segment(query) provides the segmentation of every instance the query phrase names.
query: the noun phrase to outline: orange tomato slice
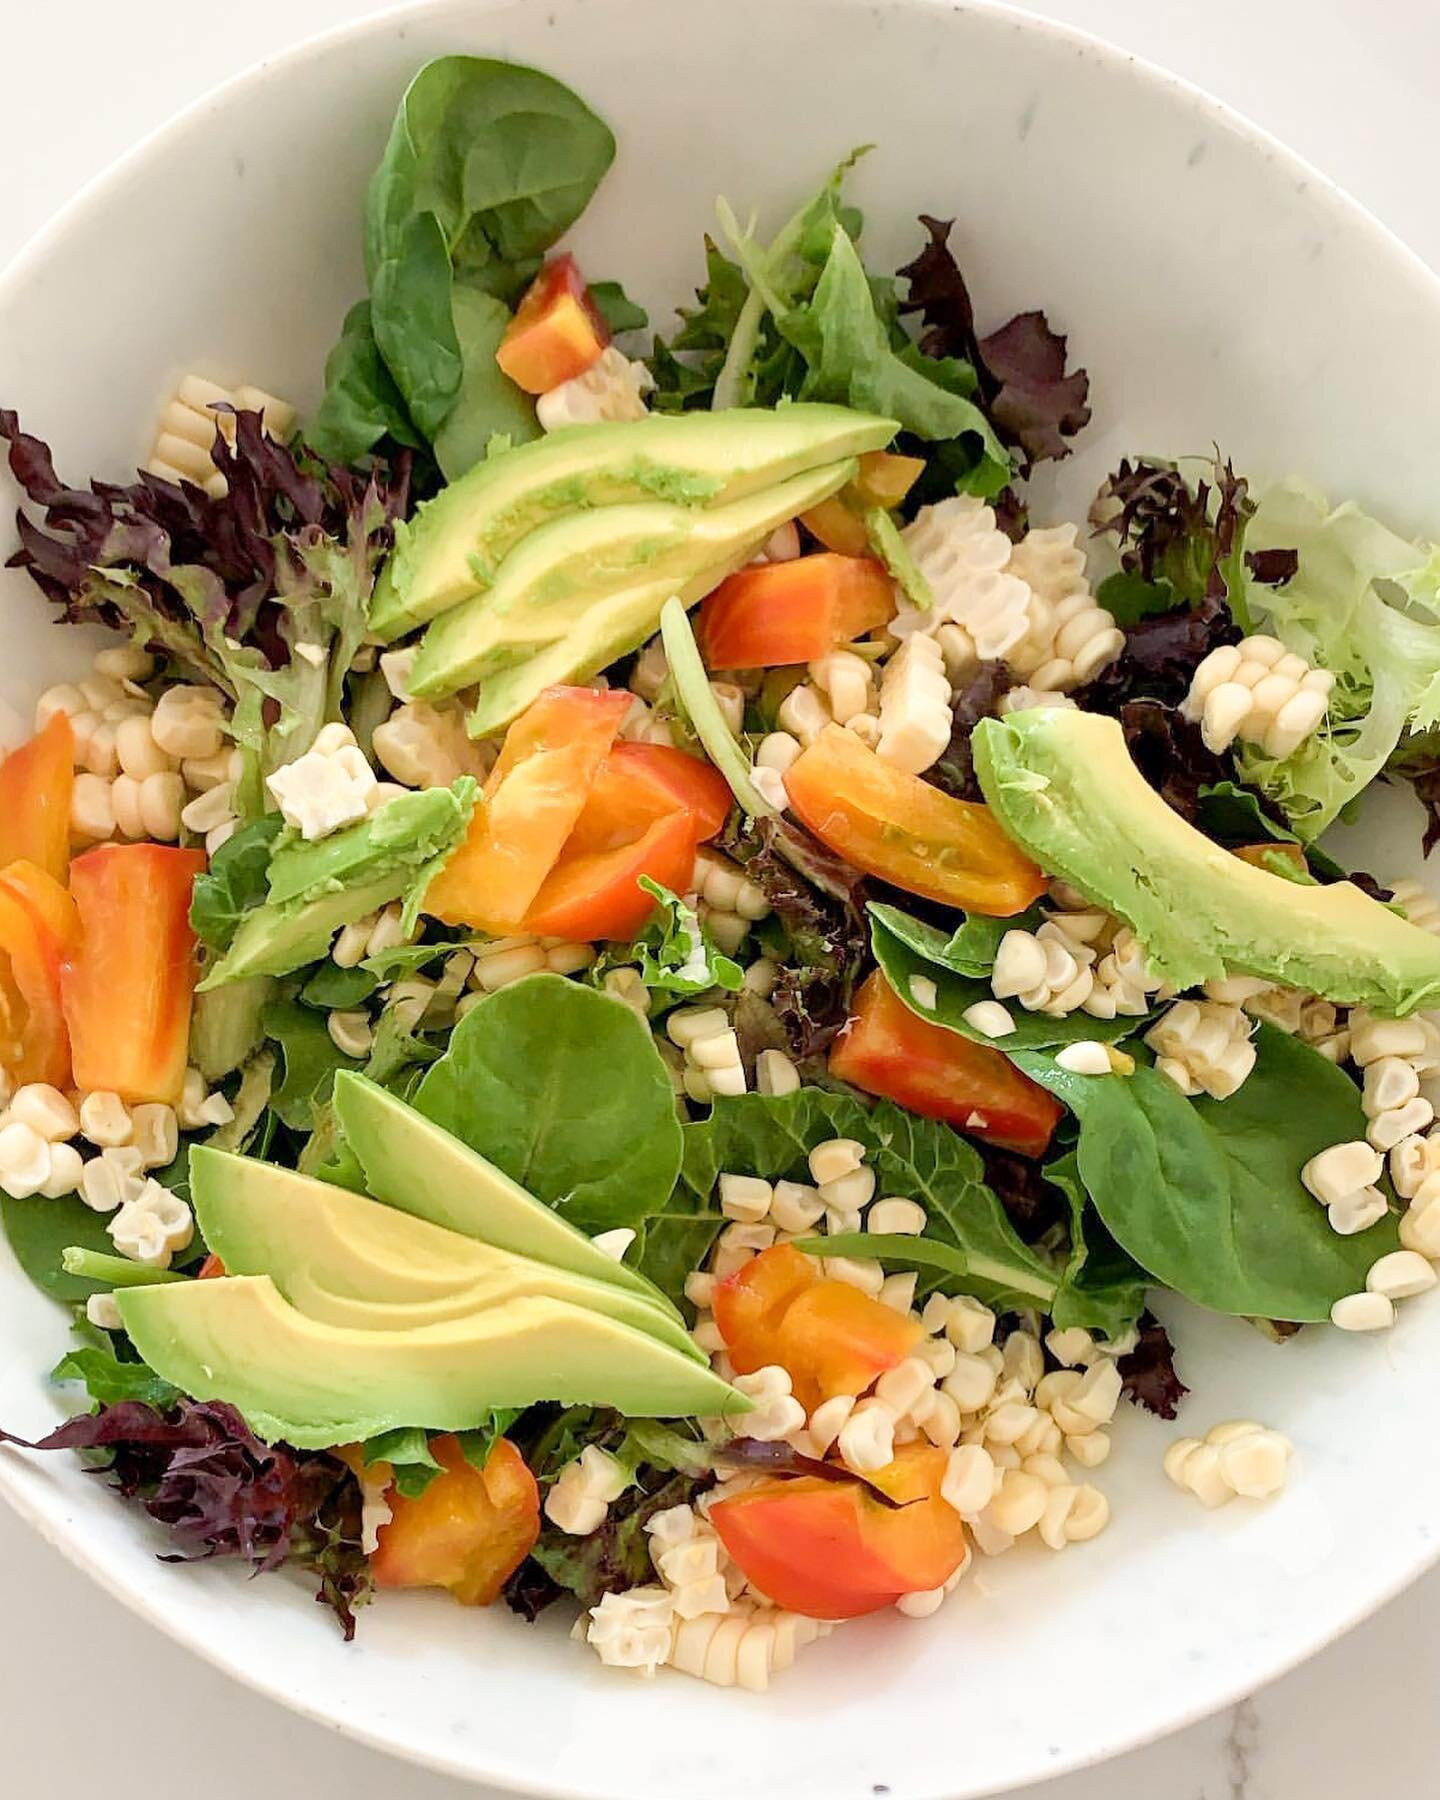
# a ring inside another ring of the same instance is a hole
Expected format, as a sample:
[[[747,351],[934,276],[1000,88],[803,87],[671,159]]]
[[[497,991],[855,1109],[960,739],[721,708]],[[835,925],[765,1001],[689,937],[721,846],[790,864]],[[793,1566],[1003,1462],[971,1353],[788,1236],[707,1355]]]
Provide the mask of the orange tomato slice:
[[[794,811],[816,836],[853,866],[910,892],[956,907],[993,916],[1012,916],[1032,904],[1045,890],[1045,876],[1007,836],[986,806],[956,799],[918,777],[885,762],[850,731],[833,724],[825,728],[785,774],[786,789]]]

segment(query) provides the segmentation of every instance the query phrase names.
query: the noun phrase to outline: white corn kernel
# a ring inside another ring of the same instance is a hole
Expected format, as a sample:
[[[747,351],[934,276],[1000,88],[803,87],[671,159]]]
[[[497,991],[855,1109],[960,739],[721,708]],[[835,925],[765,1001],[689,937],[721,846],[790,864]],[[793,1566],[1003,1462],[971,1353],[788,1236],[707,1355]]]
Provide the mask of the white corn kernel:
[[[977,1002],[966,1008],[961,1016],[972,1029],[991,1039],[999,1038],[1012,1034],[1016,1028],[1014,1020],[1009,1012],[998,1000]]]
[[[1331,1322],[1340,1329],[1355,1332],[1382,1330],[1393,1325],[1395,1317],[1393,1301],[1383,1293],[1363,1292],[1345,1296],[1335,1302],[1330,1311]]]
[[[782,1051],[767,1048],[756,1056],[756,1091],[763,1095],[781,1096],[796,1092],[801,1085],[800,1075],[793,1061]]]
[[[144,1103],[132,1108],[132,1144],[138,1154],[141,1170],[164,1167],[173,1161],[178,1151],[178,1122],[174,1108],[165,1103]]]
[[[50,1084],[32,1083],[19,1086],[11,1099],[7,1116],[9,1121],[29,1126],[40,1138],[51,1143],[72,1138],[79,1131],[79,1121],[75,1106],[60,1090]]]
[[[770,1211],[775,1192],[770,1183],[755,1177],[725,1173],[718,1178],[720,1211],[729,1219],[754,1223],[763,1220]]]
[[[925,1209],[915,1201],[899,1197],[888,1197],[875,1202],[870,1208],[865,1221],[867,1231],[878,1234],[923,1235],[927,1221]]]
[[[1413,1297],[1437,1284],[1437,1273],[1431,1263],[1414,1251],[1402,1249],[1387,1254],[1376,1261],[1367,1273],[1366,1287],[1369,1292],[1382,1295],[1392,1301]]]
[[[894,1420],[888,1409],[877,1401],[860,1401],[840,1429],[836,1442],[842,1460],[856,1473],[869,1473],[884,1467],[894,1459]]]

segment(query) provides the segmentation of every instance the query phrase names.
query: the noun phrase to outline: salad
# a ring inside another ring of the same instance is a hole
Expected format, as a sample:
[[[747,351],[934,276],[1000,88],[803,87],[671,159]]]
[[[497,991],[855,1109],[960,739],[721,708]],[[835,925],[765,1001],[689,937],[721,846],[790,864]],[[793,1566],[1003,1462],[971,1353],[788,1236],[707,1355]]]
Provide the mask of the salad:
[[[758,1689],[835,1623],[884,1609],[932,1614],[978,1555],[1062,1553],[1110,1523],[1101,1470],[1132,1403],[1174,1420],[1187,1393],[1165,1323],[1175,1294],[1282,1343],[1301,1328],[1383,1331],[1440,1265],[1440,902],[1415,882],[1339,867],[1322,838],[1378,780],[1413,792],[1428,851],[1440,835],[1440,552],[1292,479],[1256,491],[1222,456],[1121,461],[1083,520],[1032,516],[1031,471],[1067,454],[1090,418],[1089,378],[1040,310],[983,329],[944,220],[921,216],[914,257],[895,273],[867,265],[847,159],[773,232],[720,201],[696,299],[663,336],[621,286],[560,247],[612,163],[615,139],[579,96],[537,70],[453,55],[414,76],[364,202],[367,293],[346,316],[309,415],[262,388],[182,380],[135,482],[66,486],[44,441],[0,410],[21,508],[13,557],[63,619],[115,633],[85,672],[38,697],[34,735],[0,761],[0,1218],[19,1267],[73,1316],[74,1343],[52,1372],[75,1413],[30,1450],[78,1451],[165,1534],[167,1554],[304,1571],[349,1635],[376,1589],[439,1586],[463,1604],[578,1608],[577,1637],[610,1666]],[[1265,1500],[1285,1483],[1291,1446],[1273,1423],[1235,1419],[1171,1441],[1165,1470],[1205,1506]]]

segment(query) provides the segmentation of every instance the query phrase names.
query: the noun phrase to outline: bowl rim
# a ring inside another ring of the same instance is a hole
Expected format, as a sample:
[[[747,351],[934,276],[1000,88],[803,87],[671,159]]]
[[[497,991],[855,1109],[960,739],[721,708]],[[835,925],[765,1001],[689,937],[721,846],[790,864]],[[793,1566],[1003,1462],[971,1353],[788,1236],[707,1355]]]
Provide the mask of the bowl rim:
[[[1192,115],[1276,161],[1323,206],[1429,294],[1440,312],[1440,274],[1345,187],[1247,115],[1188,79],[1083,27],[1020,9],[1007,0],[824,0],[853,10],[970,15],[1072,48],[1158,93],[1167,93]],[[236,1661],[204,1632],[172,1616],[144,1586],[113,1568],[67,1525],[22,1489],[19,1460],[0,1453],[0,1497],[74,1568],[82,1571],[133,1614],[232,1680],[306,1719],[385,1755],[459,1780],[500,1784],[501,1790],[545,1800],[591,1800],[586,1792],[514,1769],[485,1768],[436,1748],[407,1745],[351,1716],[338,1718],[323,1705]],[[207,88],[87,180],[0,268],[0,309],[40,269],[53,246],[109,201],[111,194],[217,105],[230,105],[280,71],[290,72],[352,42],[442,10],[454,0],[399,0],[394,4],[307,36]],[[1439,1536],[1404,1573],[1386,1582],[1305,1647],[1285,1651],[1258,1682],[1241,1678],[1180,1709],[1164,1723],[1123,1730],[1100,1747],[1079,1748],[1036,1773],[985,1791],[996,1796],[1098,1766],[1198,1724],[1270,1686],[1362,1624],[1440,1563]],[[505,0],[467,0],[478,19]],[[813,0],[771,0],[771,4],[810,5]]]

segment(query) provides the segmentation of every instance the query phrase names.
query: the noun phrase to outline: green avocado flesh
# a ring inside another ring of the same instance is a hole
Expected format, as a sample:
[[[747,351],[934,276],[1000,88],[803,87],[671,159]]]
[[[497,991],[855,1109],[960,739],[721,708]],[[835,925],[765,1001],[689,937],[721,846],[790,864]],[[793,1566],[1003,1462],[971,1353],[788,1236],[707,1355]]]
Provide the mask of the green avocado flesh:
[[[420,508],[414,520],[397,528],[396,547],[378,582],[369,615],[372,633],[390,641],[478,593],[494,580],[501,562],[532,530],[560,515],[588,509],[658,501],[696,510],[730,503],[814,467],[885,447],[898,428],[895,422],[834,405],[797,404],[775,409],[735,409],[566,428],[483,461]]]
[[[493,586],[438,618],[427,630],[408,685],[417,698],[440,698],[480,681],[482,706],[487,701],[487,678],[516,668],[547,651],[561,654],[565,680],[606,665],[653,635],[663,601],[675,593],[697,600],[752,556],[772,530],[835,492],[858,466],[848,461],[827,464],[723,506],[701,510],[665,505],[617,506],[564,516],[535,530],[502,564]]]
[[[433,787],[393,798],[366,818],[317,841],[282,841],[269,863],[267,900],[247,913],[226,954],[207,973],[198,988],[202,993],[254,976],[284,974],[325,956],[337,930],[402,897],[417,906],[430,879],[466,835],[474,805],[477,784],[464,776],[451,787]]]
[[[651,1335],[687,1356],[705,1359],[673,1314],[631,1290],[499,1250],[359,1195],[275,1165],[197,1146],[191,1153],[192,1198],[205,1241],[231,1275],[269,1275],[285,1300],[319,1323],[398,1331],[460,1317],[515,1298],[542,1295],[590,1309]]]
[[[367,1186],[377,1199],[434,1225],[524,1257],[635,1292],[677,1319],[679,1315],[642,1275],[596,1248],[589,1238],[457,1138],[384,1089],[348,1070],[337,1073],[333,1101],[344,1134],[365,1172]]]
[[[337,1327],[312,1320],[287,1303],[269,1277],[231,1277],[144,1287],[116,1292],[122,1320],[143,1360],[157,1373],[197,1399],[222,1399],[237,1406],[260,1435],[304,1448],[326,1448],[408,1425],[444,1431],[469,1429],[492,1408],[523,1407],[541,1400],[611,1406],[636,1417],[714,1415],[747,1411],[749,1403],[707,1368],[617,1321],[550,1297],[515,1298],[475,1314],[402,1332]]]
[[[1129,923],[1146,949],[1152,974],[1183,990],[1232,973],[1249,974],[1386,1014],[1406,1014],[1440,997],[1440,940],[1407,922],[1348,882],[1305,887],[1253,866],[1218,846],[1178,816],[1146,783],[1129,754],[1119,723],[1106,716],[1068,709],[1031,709],[980,722],[973,739],[976,772],[986,801],[1008,834],[1049,873],[1063,878]]]

